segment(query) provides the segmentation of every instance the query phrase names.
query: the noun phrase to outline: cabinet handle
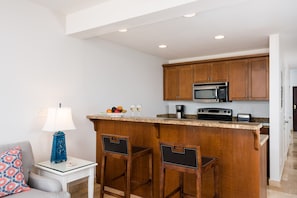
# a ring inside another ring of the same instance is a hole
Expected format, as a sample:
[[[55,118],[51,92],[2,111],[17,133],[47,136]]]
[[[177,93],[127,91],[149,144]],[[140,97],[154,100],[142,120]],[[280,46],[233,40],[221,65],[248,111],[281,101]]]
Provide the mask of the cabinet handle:
[[[296,104],[294,104],[293,109],[296,110]]]

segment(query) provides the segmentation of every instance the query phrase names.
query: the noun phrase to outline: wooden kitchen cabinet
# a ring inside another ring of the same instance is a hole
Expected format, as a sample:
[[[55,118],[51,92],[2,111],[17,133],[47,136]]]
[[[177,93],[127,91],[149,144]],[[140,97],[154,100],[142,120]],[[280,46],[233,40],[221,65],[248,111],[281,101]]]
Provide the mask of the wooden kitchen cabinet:
[[[229,70],[229,96],[230,100],[269,100],[269,74],[268,57],[262,57],[243,59],[230,61],[228,62]]]
[[[164,100],[192,100],[192,94],[193,74],[193,69],[192,65],[186,65],[188,66],[169,67],[165,67],[163,68],[164,80]]]
[[[194,78],[193,76],[194,80],[194,83],[202,83],[209,82],[210,78],[211,71],[210,73],[210,71],[211,63],[198,63],[200,64],[196,64],[193,66]]]
[[[263,100],[269,100],[269,58],[268,54],[261,54],[257,55],[253,55],[237,57],[189,62],[170,64],[163,65],[163,74],[164,79],[163,83],[164,95],[164,100],[192,100],[192,84],[195,83],[222,82],[229,81],[229,99],[236,101]]]
[[[228,66],[226,62],[227,61],[218,61],[220,62],[206,63],[202,63],[196,64],[193,66],[194,70],[194,82],[196,83],[215,82],[224,82],[228,81]]]
[[[228,63],[229,69],[229,99],[232,100],[247,100],[248,98],[248,72],[249,74],[248,61],[245,59],[241,60],[235,60],[231,61]]]
[[[216,62],[212,64],[211,71],[211,81],[214,82],[224,82],[228,81],[228,66],[226,61],[221,61],[223,62]]]
[[[249,60],[250,62],[250,99],[253,100],[268,100],[269,98],[269,70],[268,57],[264,57],[260,58],[253,58]]]
[[[163,68],[163,76],[164,74],[163,81],[163,93],[164,100],[175,100],[177,95],[179,95],[178,90],[178,71],[176,67],[171,67],[173,68],[167,67],[168,68]]]

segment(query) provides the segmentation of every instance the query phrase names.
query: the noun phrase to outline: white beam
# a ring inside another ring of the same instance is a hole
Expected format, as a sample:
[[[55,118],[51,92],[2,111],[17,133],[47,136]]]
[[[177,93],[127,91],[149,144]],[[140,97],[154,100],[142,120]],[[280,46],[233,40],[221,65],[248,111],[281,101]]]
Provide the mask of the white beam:
[[[161,17],[170,17],[170,15],[163,15],[157,14],[161,11],[167,10],[181,6],[186,5],[192,2],[197,2],[197,0],[148,0],[110,0],[93,7],[86,9],[70,14],[66,16],[66,34],[70,35],[75,34],[81,34],[77,37],[87,38],[95,35],[107,33],[111,31],[115,31],[115,28],[119,28],[120,25],[124,26],[126,24],[124,22],[133,19],[137,20],[127,22],[126,26],[132,26],[140,22],[143,24],[147,24],[155,22],[157,20],[165,20]],[[152,17],[146,17],[149,15],[158,13]],[[142,17],[140,21],[136,19]],[[107,27],[103,30],[102,27]],[[83,34],[84,32],[87,34]]]

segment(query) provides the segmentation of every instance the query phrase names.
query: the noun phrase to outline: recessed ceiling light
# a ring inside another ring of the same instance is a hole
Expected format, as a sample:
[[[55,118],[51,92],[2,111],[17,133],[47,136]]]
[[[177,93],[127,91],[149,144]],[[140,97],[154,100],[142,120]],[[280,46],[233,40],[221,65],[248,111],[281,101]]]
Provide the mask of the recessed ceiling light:
[[[224,37],[224,35],[218,35],[214,37],[216,40],[223,39]]]
[[[167,48],[167,45],[163,44],[162,44],[157,47],[161,48]]]
[[[196,16],[196,13],[191,13],[183,15],[184,17],[188,18]]]
[[[129,31],[125,28],[117,30],[120,32],[125,32]]]

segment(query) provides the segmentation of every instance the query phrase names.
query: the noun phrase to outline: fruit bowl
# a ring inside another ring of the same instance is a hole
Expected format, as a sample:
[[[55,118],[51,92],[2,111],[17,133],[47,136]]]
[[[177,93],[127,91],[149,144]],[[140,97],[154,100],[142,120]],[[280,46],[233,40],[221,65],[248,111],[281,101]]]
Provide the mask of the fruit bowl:
[[[125,113],[107,113],[106,112],[107,116],[114,117],[123,117]]]
[[[121,106],[114,106],[111,108],[106,109],[106,115],[112,117],[122,117],[127,111]]]

